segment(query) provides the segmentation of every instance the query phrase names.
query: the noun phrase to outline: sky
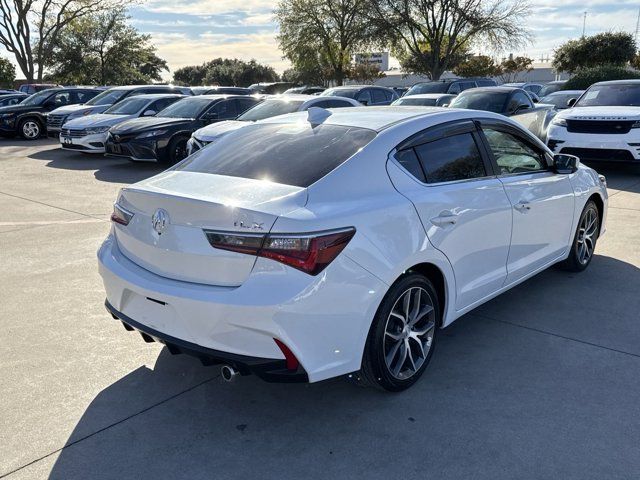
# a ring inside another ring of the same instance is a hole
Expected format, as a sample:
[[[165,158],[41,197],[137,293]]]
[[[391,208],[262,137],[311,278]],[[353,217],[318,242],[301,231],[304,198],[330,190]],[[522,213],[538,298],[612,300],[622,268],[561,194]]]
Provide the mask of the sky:
[[[131,22],[138,30],[151,35],[161,57],[167,60],[172,72],[181,66],[199,64],[216,57],[233,57],[247,60],[254,58],[258,61],[272,66],[280,73],[290,65],[283,59],[276,42],[277,26],[273,20],[273,10],[278,0],[147,0],[143,4],[130,10]],[[578,37],[582,34],[583,16],[587,10],[586,35],[607,31],[622,31],[635,32],[640,1],[618,0],[532,0],[532,14],[527,23],[535,39],[531,44],[513,53],[527,55],[538,62],[541,56],[551,56],[554,48],[569,39]],[[493,54],[490,49],[479,47],[479,53]],[[167,73],[165,79],[170,80],[172,73]]]

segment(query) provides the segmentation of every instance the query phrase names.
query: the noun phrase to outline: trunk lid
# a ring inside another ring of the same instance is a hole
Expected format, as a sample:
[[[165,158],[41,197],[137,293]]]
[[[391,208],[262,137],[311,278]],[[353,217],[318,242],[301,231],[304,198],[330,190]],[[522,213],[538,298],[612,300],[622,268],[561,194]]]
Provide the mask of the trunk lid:
[[[252,271],[256,256],[217,249],[210,245],[202,229],[217,230],[242,234],[253,233],[263,234],[269,232],[278,216],[286,214],[305,205],[308,191],[304,188],[249,179],[211,174],[170,170],[147,180],[123,189],[118,204],[135,215],[127,226],[115,225],[115,234],[120,250],[131,260],[149,271],[168,278],[191,282],[223,286],[240,286]],[[166,216],[164,228],[154,228],[154,214],[161,211]]]

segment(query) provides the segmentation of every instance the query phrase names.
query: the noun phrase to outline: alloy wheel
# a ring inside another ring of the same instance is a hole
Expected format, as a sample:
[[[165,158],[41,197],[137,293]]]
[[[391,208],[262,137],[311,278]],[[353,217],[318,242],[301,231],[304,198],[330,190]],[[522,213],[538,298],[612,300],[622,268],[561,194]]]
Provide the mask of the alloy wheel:
[[[594,251],[598,226],[598,215],[594,208],[590,208],[585,213],[581,221],[578,232],[577,243],[577,254],[579,262],[584,265],[588,263]]]
[[[186,141],[178,141],[174,149],[174,153],[173,157],[176,163],[186,158],[187,154],[187,150]]]
[[[431,297],[425,289],[420,287],[411,287],[401,294],[396,301],[387,319],[383,344],[386,365],[391,375],[397,379],[406,380],[417,373],[425,361],[432,346],[435,327],[435,312]]]
[[[39,137],[40,133],[40,127],[38,123],[34,121],[26,121],[23,125],[22,132],[25,138],[31,139],[35,139]]]

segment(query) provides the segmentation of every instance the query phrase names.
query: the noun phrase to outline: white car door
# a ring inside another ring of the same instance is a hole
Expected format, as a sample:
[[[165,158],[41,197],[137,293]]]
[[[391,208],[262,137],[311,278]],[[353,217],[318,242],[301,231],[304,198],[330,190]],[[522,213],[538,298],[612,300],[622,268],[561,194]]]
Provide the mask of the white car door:
[[[513,209],[513,231],[507,267],[508,274],[506,284],[510,284],[554,261],[565,254],[571,242],[575,198],[568,175],[555,173],[551,167],[551,160],[545,151],[533,141],[510,126],[500,123],[482,122],[482,130],[489,150],[495,161],[494,167],[499,173],[498,179],[502,182]]]
[[[482,142],[473,121],[462,121],[443,125],[415,135],[399,146],[392,156],[392,161],[404,168],[406,175],[390,175],[396,188],[414,203],[431,244],[446,255],[454,270],[456,285],[455,310],[461,310],[497,291],[503,286],[507,274],[506,267],[510,243],[512,215],[511,206],[502,184],[495,176],[490,162],[482,146]]]

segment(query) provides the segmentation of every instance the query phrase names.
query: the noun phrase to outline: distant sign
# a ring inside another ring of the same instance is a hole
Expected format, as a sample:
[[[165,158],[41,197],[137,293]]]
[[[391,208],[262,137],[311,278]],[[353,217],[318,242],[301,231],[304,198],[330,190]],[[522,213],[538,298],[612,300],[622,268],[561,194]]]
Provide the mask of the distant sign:
[[[387,71],[389,68],[389,52],[373,52],[369,53],[361,53],[355,54],[354,59],[354,63],[359,64],[365,64],[376,65],[380,71]]]

